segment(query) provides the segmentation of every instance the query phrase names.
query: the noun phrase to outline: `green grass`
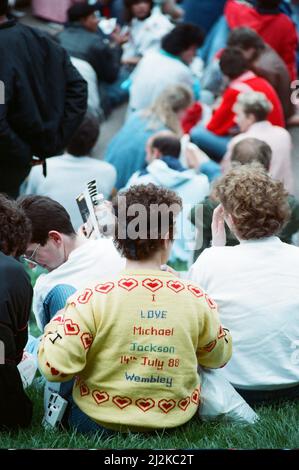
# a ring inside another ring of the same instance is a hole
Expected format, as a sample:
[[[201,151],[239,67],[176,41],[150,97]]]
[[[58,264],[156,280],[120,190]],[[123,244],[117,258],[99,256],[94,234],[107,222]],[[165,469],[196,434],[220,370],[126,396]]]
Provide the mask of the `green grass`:
[[[299,404],[286,403],[278,408],[268,407],[261,407],[256,410],[260,416],[260,420],[256,425],[244,426],[219,422],[205,423],[196,418],[186,425],[175,431],[169,432],[159,432],[150,435],[134,434],[124,435],[120,434],[104,439],[100,435],[82,436],[73,432],[64,432],[56,430],[45,430],[41,424],[43,413],[42,390],[32,387],[27,391],[35,405],[33,424],[29,429],[12,433],[0,433],[0,448],[62,448],[125,449],[247,449],[275,448],[292,449],[299,447]]]

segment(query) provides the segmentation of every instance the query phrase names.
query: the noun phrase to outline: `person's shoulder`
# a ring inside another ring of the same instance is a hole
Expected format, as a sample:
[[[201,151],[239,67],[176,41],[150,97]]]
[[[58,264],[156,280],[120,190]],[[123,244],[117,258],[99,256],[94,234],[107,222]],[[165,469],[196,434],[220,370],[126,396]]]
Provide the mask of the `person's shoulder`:
[[[0,263],[1,279],[3,283],[6,283],[6,286],[13,286],[14,291],[17,293],[19,289],[21,290],[24,288],[31,287],[30,279],[22,264],[11,256],[7,256],[0,252]]]

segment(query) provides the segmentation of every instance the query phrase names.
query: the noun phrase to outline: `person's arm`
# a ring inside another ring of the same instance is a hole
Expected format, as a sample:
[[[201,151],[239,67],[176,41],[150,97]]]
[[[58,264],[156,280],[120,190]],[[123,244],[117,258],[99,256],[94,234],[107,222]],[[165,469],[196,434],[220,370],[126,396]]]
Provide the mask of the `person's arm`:
[[[78,292],[74,296],[70,298],[66,308],[58,313],[46,327],[40,345],[38,355],[39,368],[47,380],[55,382],[62,382],[70,380],[73,376],[81,372],[85,367],[87,354],[95,337],[97,329],[94,320],[91,304],[85,304],[83,307],[80,303],[81,299],[86,300],[85,293]]]
[[[65,307],[68,298],[76,292],[76,290],[73,286],[66,284],[59,284],[52,288],[45,298],[43,302],[44,314],[44,320],[43,329],[57,313],[57,312],[61,310]]]
[[[66,51],[63,51],[65,55],[64,61],[65,81],[65,97],[64,116],[60,126],[60,138],[57,146],[63,151],[71,138],[81,123],[87,111],[87,99],[88,93],[87,82],[82,77],[72,63]]]
[[[7,165],[7,157],[11,161],[13,161],[16,166],[21,163],[24,167],[30,163],[32,156],[32,151],[30,146],[26,142],[22,140],[12,127],[8,119],[9,112],[12,107],[12,103],[14,92],[13,87],[9,86],[13,79],[2,77],[1,78],[5,84],[5,103],[0,104],[0,162],[4,160]]]
[[[290,75],[291,81],[296,80],[297,76],[296,55],[298,44],[298,38],[296,29],[294,25],[290,19],[289,29],[288,27],[288,33],[285,38],[284,42],[280,51],[279,51],[282,58],[286,64]]]
[[[116,45],[104,44],[100,42],[98,45],[93,46],[90,52],[91,63],[97,74],[99,80],[109,83],[113,83],[118,77],[120,69],[121,57],[121,48]]]
[[[232,110],[239,92],[235,90],[228,88],[224,93],[219,107],[215,111],[206,127],[210,131],[218,135],[228,135],[230,130],[235,124],[234,120],[235,114]]]
[[[202,330],[199,339],[197,352],[198,364],[204,367],[211,368],[221,368],[230,360],[232,353],[232,339],[229,330],[223,328],[220,322],[217,307],[214,301],[205,294],[206,303],[203,317]]]

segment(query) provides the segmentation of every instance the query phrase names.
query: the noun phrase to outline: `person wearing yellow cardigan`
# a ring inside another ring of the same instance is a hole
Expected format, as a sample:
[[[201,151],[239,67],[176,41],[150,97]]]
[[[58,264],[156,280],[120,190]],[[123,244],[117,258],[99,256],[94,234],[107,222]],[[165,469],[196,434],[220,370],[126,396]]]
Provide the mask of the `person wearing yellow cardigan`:
[[[151,185],[144,186],[140,185],[131,188],[117,198],[114,207],[118,222],[115,235],[115,244],[127,261],[126,270],[114,279],[97,280],[69,298],[66,306],[46,327],[39,351],[39,367],[49,381],[66,381],[76,377],[73,389],[73,403],[70,415],[70,423],[80,431],[85,431],[87,421],[89,431],[105,429],[120,431],[151,431],[163,428],[174,428],[187,422],[196,414],[200,401],[200,376],[197,370],[198,365],[209,368],[223,367],[231,358],[232,346],[230,332],[221,326],[215,302],[195,283],[179,280],[173,274],[161,270],[161,266],[167,261],[174,236],[174,217],[171,211],[174,205],[180,210],[182,201],[174,192]],[[129,228],[134,216],[121,214],[120,205],[121,197],[125,198],[127,207],[137,203],[145,206],[145,221],[150,222],[150,209],[154,207],[164,207],[155,227],[148,227],[146,236],[142,234],[134,240],[130,235]],[[150,237],[150,229],[157,229],[158,237]],[[169,220],[168,229],[162,221]],[[126,237],[122,236],[124,227]]]

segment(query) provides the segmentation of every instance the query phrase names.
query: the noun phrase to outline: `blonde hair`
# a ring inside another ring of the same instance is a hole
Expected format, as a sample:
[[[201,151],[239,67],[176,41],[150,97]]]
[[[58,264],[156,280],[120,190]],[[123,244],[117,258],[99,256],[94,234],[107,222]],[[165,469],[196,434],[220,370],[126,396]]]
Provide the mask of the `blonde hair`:
[[[240,109],[241,108],[246,115],[253,114],[257,121],[261,121],[266,120],[269,113],[273,110],[273,106],[271,102],[267,98],[265,94],[261,92],[249,92],[245,93],[240,93],[237,98],[235,106]]]
[[[284,188],[283,183],[272,179],[261,165],[261,164],[255,162],[245,165],[239,165],[233,168],[223,177],[219,181],[216,185],[215,189],[217,197],[223,205],[225,212],[231,216],[233,220],[237,236],[245,240],[262,238],[271,236],[279,233],[290,217],[290,209],[288,201],[288,195]]]
[[[157,129],[161,126],[161,122],[166,127],[178,135],[182,135],[182,132],[179,119],[177,113],[184,110],[189,106],[190,106],[193,100],[193,93],[189,87],[182,85],[173,85],[165,89],[157,98],[151,107],[143,112],[143,116],[149,118],[148,129],[152,130]]]

